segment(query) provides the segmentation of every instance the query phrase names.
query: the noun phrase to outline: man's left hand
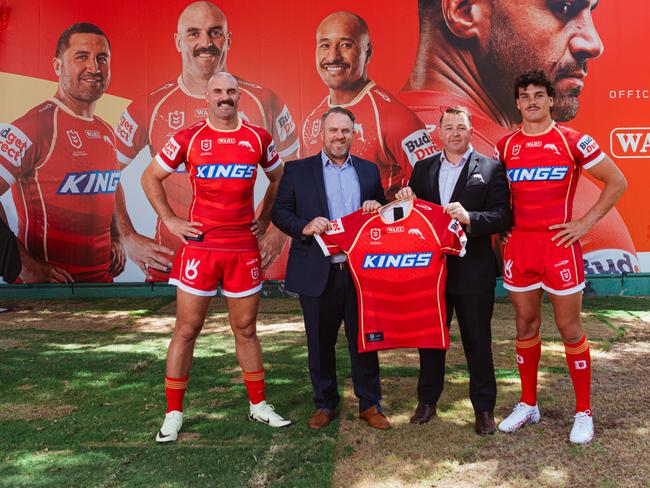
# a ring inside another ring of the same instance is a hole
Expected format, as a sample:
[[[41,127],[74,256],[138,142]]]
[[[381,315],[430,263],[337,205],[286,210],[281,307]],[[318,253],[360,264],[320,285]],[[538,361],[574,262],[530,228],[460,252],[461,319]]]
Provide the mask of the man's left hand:
[[[262,270],[273,264],[279,257],[288,238],[289,237],[274,226],[268,229],[268,230],[258,241],[262,263]]]
[[[448,214],[451,217],[457,220],[462,224],[466,225],[470,224],[470,219],[469,214],[460,203],[456,202],[452,202],[444,207],[444,212]]]
[[[116,277],[123,272],[126,264],[126,255],[124,247],[122,241],[118,239],[112,239],[111,243],[110,262],[109,273],[112,277]]]
[[[362,205],[362,209],[363,213],[370,213],[378,210],[382,206],[378,201],[374,200],[365,200]]]
[[[592,225],[582,220],[575,220],[561,224],[557,224],[549,226],[549,230],[561,230],[551,238],[551,241],[555,242],[558,247],[563,245],[567,248],[577,241],[589,231]]]
[[[141,269],[147,279],[152,279],[149,270],[155,269],[161,272],[169,272],[171,269],[174,252],[165,246],[159,245],[152,239],[134,232],[130,235],[125,237],[126,246],[128,255],[133,262]]]
[[[253,220],[253,225],[252,223],[251,229],[255,237],[258,239],[262,237],[266,231],[269,225],[269,221],[261,219]]]

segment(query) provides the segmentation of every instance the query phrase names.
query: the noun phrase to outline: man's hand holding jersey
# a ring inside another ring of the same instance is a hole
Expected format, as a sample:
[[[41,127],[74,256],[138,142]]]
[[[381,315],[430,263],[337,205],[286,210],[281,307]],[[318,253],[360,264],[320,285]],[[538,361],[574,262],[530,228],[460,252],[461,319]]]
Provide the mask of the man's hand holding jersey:
[[[363,213],[371,213],[377,211],[382,205],[378,201],[374,200],[368,200],[364,201],[361,208],[362,208]]]
[[[417,197],[409,186],[406,186],[402,188],[395,194],[395,199],[398,200],[413,199]]]

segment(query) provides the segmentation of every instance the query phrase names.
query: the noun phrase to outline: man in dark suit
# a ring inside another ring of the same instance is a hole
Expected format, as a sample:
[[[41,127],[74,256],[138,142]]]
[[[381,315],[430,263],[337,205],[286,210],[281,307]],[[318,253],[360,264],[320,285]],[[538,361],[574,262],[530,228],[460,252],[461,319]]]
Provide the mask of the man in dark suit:
[[[386,202],[377,166],[373,163],[351,156],[350,151],[353,139],[354,115],[346,108],[332,107],[321,117],[323,148],[317,155],[286,164],[273,209],[273,223],[292,238],[285,280],[285,289],[298,293],[303,311],[307,338],[308,360],[316,410],[309,420],[309,427],[315,429],[326,427],[335,416],[340,397],[337,386],[335,354],[335,346],[340,326],[343,320],[351,361],[352,379],[355,393],[359,400],[360,417],[372,427],[384,429],[391,427],[380,408],[381,392],[377,352],[359,353],[357,348],[358,314],[356,290],[343,253],[330,257],[325,256],[313,236],[327,230],[330,220],[340,218],[361,208],[365,211],[374,211]]]
[[[475,431],[480,434],[492,434],[495,430],[493,411],[496,399],[496,386],[491,345],[491,319],[493,311],[497,264],[491,243],[491,235],[510,229],[511,223],[510,194],[505,169],[501,163],[475,152],[470,143],[472,132],[470,114],[464,106],[446,109],[440,120],[440,136],[443,146],[442,152],[417,163],[412,174],[409,185],[397,193],[397,198],[416,197],[445,207],[445,212],[462,224],[468,238],[465,257],[447,256],[446,306],[448,328],[455,310],[470,375],[470,396],[475,412]],[[444,385],[445,350],[420,349],[420,372],[418,384],[418,405],[410,421],[417,424],[426,423],[436,414],[436,404]]]

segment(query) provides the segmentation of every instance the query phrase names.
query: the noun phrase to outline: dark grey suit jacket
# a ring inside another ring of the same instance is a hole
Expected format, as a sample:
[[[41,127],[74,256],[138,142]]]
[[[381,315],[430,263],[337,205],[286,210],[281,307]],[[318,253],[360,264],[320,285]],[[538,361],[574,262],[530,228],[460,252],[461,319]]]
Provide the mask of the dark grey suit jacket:
[[[447,256],[448,273],[446,289],[449,294],[476,294],[488,291],[496,286],[497,262],[491,245],[491,235],[510,229],[512,221],[509,186],[503,164],[474,151],[464,167],[454,188],[450,202],[458,202],[468,211],[470,218],[470,231],[466,231],[468,239],[465,257]],[[416,163],[409,184],[418,198],[441,205],[438,181],[440,165],[440,153]]]

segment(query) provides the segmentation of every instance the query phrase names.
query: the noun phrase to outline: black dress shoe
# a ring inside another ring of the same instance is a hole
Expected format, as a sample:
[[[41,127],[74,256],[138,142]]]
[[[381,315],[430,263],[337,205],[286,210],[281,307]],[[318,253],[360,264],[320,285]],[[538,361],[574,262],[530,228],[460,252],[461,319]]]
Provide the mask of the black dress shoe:
[[[410,423],[415,424],[423,424],[429,422],[432,417],[436,416],[436,404],[417,403],[418,404],[411,418],[410,419]]]
[[[496,427],[493,412],[483,412],[475,411],[475,430],[477,434],[481,435],[494,434]]]

